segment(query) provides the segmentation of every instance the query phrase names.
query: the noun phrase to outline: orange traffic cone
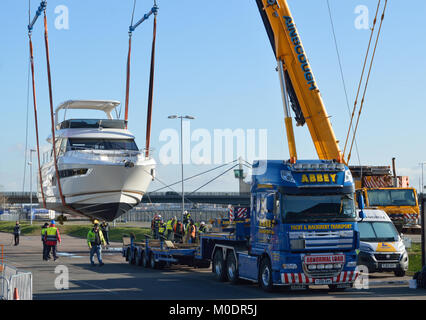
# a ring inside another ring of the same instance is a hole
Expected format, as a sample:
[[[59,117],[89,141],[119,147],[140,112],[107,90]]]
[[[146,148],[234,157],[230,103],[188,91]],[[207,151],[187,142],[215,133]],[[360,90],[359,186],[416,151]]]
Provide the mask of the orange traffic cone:
[[[20,300],[19,297],[18,290],[16,287],[14,290],[13,300]]]

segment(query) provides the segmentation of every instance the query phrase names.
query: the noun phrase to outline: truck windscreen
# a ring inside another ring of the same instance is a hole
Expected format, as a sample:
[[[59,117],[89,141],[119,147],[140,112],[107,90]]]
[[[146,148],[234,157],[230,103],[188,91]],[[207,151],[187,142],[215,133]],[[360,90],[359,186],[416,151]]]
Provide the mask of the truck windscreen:
[[[283,194],[282,196],[281,211],[282,221],[287,223],[290,222],[326,222],[331,221],[335,222],[342,221],[355,221],[356,214],[355,212],[354,199],[352,194],[330,195],[289,195]]]
[[[381,189],[377,190],[367,190],[368,202],[369,206],[415,206],[416,204],[415,195],[413,189]]]

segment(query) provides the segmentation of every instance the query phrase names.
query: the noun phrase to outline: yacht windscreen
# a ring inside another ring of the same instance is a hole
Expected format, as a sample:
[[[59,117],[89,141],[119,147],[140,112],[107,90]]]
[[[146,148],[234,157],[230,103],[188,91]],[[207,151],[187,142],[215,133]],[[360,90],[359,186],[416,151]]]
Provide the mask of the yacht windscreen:
[[[124,120],[112,119],[69,119],[71,120],[66,120],[61,123],[60,125],[60,129],[77,128],[98,128],[121,129],[125,129],[125,122]]]
[[[138,147],[133,139],[99,139],[91,138],[93,139],[87,138],[70,138],[68,144],[68,150],[127,150],[138,151]]]

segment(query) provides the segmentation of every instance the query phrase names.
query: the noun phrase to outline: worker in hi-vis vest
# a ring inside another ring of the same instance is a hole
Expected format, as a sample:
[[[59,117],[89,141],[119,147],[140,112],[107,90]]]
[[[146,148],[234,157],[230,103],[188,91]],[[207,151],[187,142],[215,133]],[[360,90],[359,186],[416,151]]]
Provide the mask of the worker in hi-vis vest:
[[[56,228],[54,219],[53,221],[52,219],[51,223],[47,229],[45,233],[45,242],[47,247],[45,256],[44,257],[44,261],[48,260],[48,256],[49,256],[51,251],[52,251],[52,255],[54,259],[54,262],[58,258],[56,254],[56,246],[58,242],[61,243],[61,239],[59,229]]]
[[[93,258],[95,253],[96,253],[99,264],[99,266],[103,266],[104,264],[102,260],[102,255],[101,251],[102,249],[102,245],[105,246],[106,244],[103,234],[99,227],[99,223],[95,223],[93,228],[88,232],[87,237],[87,241],[90,251],[90,260],[91,266],[95,266],[94,260]]]
[[[173,217],[167,221],[166,225],[166,229],[167,235],[166,233],[167,240],[169,240],[173,241],[173,234],[174,226],[176,222],[176,217]]]
[[[49,223],[46,222],[42,227],[41,232],[41,239],[43,246],[43,250],[42,255],[43,261],[45,258],[50,259],[50,256],[46,256],[47,247],[45,239],[45,235],[47,230],[49,226]]]

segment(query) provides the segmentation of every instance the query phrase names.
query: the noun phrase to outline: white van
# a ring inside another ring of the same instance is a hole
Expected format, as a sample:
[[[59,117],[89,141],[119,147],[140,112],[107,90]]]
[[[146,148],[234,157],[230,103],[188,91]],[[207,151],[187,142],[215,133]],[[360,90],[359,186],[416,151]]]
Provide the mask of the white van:
[[[403,240],[397,231],[394,225],[387,214],[383,210],[373,209],[364,209],[365,218],[358,221],[358,226],[360,233],[360,251],[358,255],[358,265],[364,265],[368,267],[369,273],[378,272],[386,272],[393,271],[396,276],[400,277],[404,276],[408,268],[408,255]]]

